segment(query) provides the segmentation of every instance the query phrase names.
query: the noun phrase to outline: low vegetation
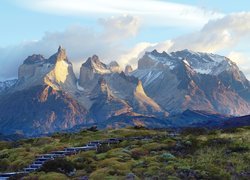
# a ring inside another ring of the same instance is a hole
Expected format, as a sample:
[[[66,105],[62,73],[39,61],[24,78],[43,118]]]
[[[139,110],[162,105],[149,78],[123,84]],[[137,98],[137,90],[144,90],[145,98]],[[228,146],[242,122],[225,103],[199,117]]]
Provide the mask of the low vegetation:
[[[30,174],[23,179],[80,179],[78,178],[101,179],[209,179],[213,180],[220,179],[250,179],[250,127],[226,130],[219,130],[189,129],[183,130],[179,135],[173,135],[169,130],[150,130],[138,127],[113,130],[104,130],[100,131],[84,130],[78,133],[70,133],[64,134],[58,133],[48,137],[21,140],[17,142],[0,142],[0,172],[18,171],[32,162],[36,155],[42,154],[72,146],[80,146],[85,144],[89,141],[98,140],[115,137],[144,136],[152,136],[152,139],[123,141],[121,143],[109,146],[105,145],[99,148],[98,151],[90,151],[84,152],[61,159],[52,161],[45,164],[41,171]]]

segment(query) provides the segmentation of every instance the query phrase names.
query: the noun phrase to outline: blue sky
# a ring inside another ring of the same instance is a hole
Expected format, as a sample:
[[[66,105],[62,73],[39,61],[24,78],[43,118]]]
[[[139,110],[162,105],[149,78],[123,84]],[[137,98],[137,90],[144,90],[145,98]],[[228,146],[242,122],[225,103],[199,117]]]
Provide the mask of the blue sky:
[[[246,75],[250,78],[249,52],[250,28],[250,3],[244,0],[238,1],[216,0],[173,0],[171,1],[157,0],[47,0],[2,0],[0,3],[0,10],[1,14],[0,18],[1,26],[0,51],[0,70],[0,80],[16,77],[18,67],[26,56],[35,53],[42,53],[47,57],[56,51],[57,46],[61,44],[67,48],[70,59],[73,61],[76,71],[85,58],[93,54],[97,54],[107,62],[112,60],[116,60],[122,65],[131,64],[136,66],[136,59],[147,50],[155,49],[169,51],[173,51],[187,48],[191,50],[218,53],[232,58],[239,66]]]
[[[23,7],[17,1],[9,0],[2,0],[0,3],[0,8],[1,14],[0,18],[1,26],[1,30],[4,34],[0,40],[0,45],[3,46],[19,43],[22,41],[33,40],[41,38],[46,31],[57,31],[73,24],[79,24],[88,26],[92,26],[92,27],[96,25],[96,20],[101,17],[91,17],[93,18],[79,16],[53,15],[50,13],[45,13],[39,12]],[[246,11],[250,11],[250,2],[244,0],[238,1],[218,0],[173,0],[167,2],[173,2],[195,6],[203,8],[209,10],[216,11],[227,14],[228,13]],[[157,37],[151,37],[147,30],[144,32],[142,32],[143,37],[139,37],[142,38],[152,40],[158,40],[164,38],[166,35],[164,28],[152,28],[153,31],[157,30]],[[175,36],[185,32],[181,29],[175,28],[171,28],[167,30],[169,35],[167,36]]]

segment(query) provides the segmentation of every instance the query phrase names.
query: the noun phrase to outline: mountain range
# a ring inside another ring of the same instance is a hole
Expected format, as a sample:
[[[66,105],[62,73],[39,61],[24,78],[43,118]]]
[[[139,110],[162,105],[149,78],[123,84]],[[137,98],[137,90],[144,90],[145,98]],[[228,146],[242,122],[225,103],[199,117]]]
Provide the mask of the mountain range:
[[[22,133],[30,136],[51,133],[63,130],[89,126],[95,124],[100,127],[120,127],[130,125],[144,125],[150,127],[165,127],[190,126],[196,124],[208,123],[208,121],[214,121],[229,119],[234,116],[250,115],[250,83],[234,62],[225,57],[213,54],[195,52],[186,50],[169,53],[164,52],[160,53],[156,51],[148,52],[138,61],[138,68],[134,70],[129,64],[124,70],[114,60],[108,64],[103,63],[96,54],[89,58],[81,65],[79,79],[74,73],[72,64],[67,57],[65,49],[59,47],[57,52],[47,59],[40,55],[34,55],[27,57],[19,68],[17,80],[0,82],[0,133],[7,134]]]

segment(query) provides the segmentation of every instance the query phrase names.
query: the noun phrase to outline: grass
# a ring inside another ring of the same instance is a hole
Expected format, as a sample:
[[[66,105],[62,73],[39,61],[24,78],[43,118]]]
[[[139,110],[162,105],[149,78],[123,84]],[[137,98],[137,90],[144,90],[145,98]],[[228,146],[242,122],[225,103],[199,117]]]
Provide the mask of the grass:
[[[70,176],[56,172],[35,172],[24,178],[27,179],[79,179],[79,177],[87,176],[91,179],[125,179],[129,176],[133,176],[136,179],[224,179],[250,179],[250,127],[227,130],[206,131],[191,129],[193,130],[186,130],[177,137],[163,136],[169,133],[164,130],[151,130],[134,128],[114,129],[93,132],[85,130],[78,133],[74,133],[62,134],[58,133],[48,137],[21,140],[17,142],[0,142],[0,171],[5,172],[20,170],[32,162],[35,156],[40,154],[49,152],[71,146],[78,146],[83,145],[89,141],[104,139],[114,137],[147,136],[153,135],[158,137],[150,140],[142,141],[143,140],[124,141],[117,145],[113,145],[110,147],[103,147],[101,151],[96,152],[94,151],[82,152],[73,156],[67,157],[68,161],[73,164],[76,171],[74,175]]]

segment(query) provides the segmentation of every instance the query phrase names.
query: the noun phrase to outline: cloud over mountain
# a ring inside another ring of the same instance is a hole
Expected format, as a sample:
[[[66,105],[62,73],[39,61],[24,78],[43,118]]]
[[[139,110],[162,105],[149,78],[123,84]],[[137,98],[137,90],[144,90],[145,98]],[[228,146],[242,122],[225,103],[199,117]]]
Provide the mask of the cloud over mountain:
[[[84,60],[79,58],[86,58],[93,54],[98,54],[104,59],[112,60],[116,60],[119,56],[124,51],[123,46],[123,42],[131,37],[135,36],[138,30],[140,22],[138,18],[132,16],[126,15],[122,16],[115,17],[104,19],[100,19],[98,25],[102,27],[102,31],[96,31],[95,29],[89,28],[79,25],[70,26],[66,30],[54,32],[46,32],[43,37],[39,40],[26,42],[13,46],[6,47],[4,48],[0,48],[0,63],[2,68],[0,73],[0,77],[3,79],[11,78],[16,76],[17,69],[17,65],[22,63],[22,62],[28,55],[33,54],[43,54],[48,57],[51,54],[57,49],[58,45],[62,45],[69,50],[69,58],[71,59],[75,66],[79,66]],[[79,69],[78,67],[74,69]]]
[[[231,59],[235,62],[240,64],[239,65],[248,76],[250,79],[250,71],[248,67],[249,65],[249,60],[247,57],[247,51],[235,54],[233,49],[237,49],[239,46],[239,44],[243,44],[250,40],[250,23],[249,25],[250,17],[250,12],[242,12],[240,13],[234,13],[215,20],[211,20],[201,28],[201,30],[188,34],[177,37],[171,40],[167,40],[164,42],[152,43],[146,42],[137,44],[132,50],[122,57],[126,57],[126,61],[132,64],[136,64],[133,61],[138,59],[145,51],[149,51],[153,49],[157,49],[160,51],[164,50],[169,52],[174,51],[186,49],[190,49],[195,51],[217,53],[221,53],[233,58]]]

